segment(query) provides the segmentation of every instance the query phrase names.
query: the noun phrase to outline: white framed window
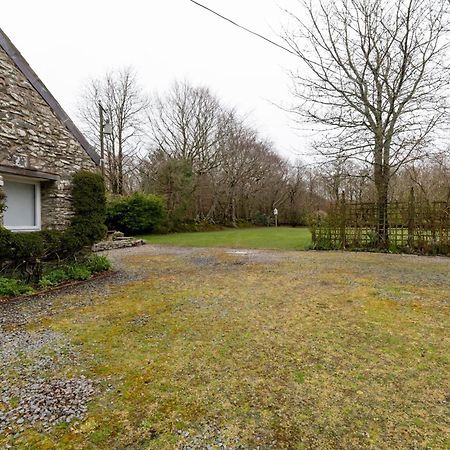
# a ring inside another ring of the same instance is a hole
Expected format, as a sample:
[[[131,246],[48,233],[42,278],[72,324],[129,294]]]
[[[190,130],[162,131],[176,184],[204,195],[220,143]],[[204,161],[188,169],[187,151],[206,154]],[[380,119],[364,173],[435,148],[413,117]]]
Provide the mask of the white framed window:
[[[4,176],[4,184],[3,188],[6,195],[6,209],[3,214],[4,227],[12,231],[24,232],[29,231],[37,231],[41,229],[41,195],[40,182],[36,180],[22,177],[8,176]]]

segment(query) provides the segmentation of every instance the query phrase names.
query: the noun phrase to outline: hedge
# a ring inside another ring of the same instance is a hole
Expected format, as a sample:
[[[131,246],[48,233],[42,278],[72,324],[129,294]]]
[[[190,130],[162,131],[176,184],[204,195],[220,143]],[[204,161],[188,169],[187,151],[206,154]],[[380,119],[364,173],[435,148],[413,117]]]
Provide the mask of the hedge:
[[[164,200],[160,197],[156,195],[139,193],[136,193],[129,196],[112,198],[108,203],[107,208],[106,221],[108,228],[128,234],[133,234],[150,233],[158,230],[165,217],[165,207]]]

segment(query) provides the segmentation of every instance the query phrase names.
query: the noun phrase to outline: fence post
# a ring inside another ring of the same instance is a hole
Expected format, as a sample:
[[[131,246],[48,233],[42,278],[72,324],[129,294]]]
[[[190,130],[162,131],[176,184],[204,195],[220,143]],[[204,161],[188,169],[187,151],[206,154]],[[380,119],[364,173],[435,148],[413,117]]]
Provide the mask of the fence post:
[[[415,219],[415,200],[414,189],[415,188],[411,187],[409,198],[408,211],[408,247],[413,250],[414,245],[414,241]]]
[[[342,191],[341,201],[340,208],[340,232],[341,248],[345,250],[346,244],[346,208],[345,195],[345,191]]]

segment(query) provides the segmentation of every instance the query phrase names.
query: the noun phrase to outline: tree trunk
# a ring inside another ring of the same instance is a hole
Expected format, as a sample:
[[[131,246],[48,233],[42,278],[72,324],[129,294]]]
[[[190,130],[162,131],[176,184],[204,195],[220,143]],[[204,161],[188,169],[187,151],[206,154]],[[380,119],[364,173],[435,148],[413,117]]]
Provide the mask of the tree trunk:
[[[377,185],[377,228],[376,232],[377,236],[377,245],[380,249],[387,250],[389,247],[389,234],[388,211],[388,183],[384,176],[382,176],[380,181]]]
[[[383,142],[383,138],[381,133],[379,133],[376,138],[374,153],[374,178],[377,194],[376,211],[377,215],[376,238],[376,244],[379,249],[386,250],[389,248],[389,235],[388,212],[388,198],[390,174],[389,161],[389,144]]]

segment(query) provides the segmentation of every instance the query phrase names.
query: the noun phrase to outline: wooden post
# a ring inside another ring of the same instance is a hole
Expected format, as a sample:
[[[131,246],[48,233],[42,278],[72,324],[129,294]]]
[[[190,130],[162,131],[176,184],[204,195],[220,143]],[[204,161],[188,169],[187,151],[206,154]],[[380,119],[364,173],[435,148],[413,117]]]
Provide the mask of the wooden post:
[[[408,247],[413,250],[414,244],[415,219],[415,201],[414,188],[412,187],[410,191],[408,209]]]
[[[340,244],[342,249],[345,249],[346,245],[346,208],[345,195],[345,191],[342,191],[342,194],[340,208],[340,240]]]

